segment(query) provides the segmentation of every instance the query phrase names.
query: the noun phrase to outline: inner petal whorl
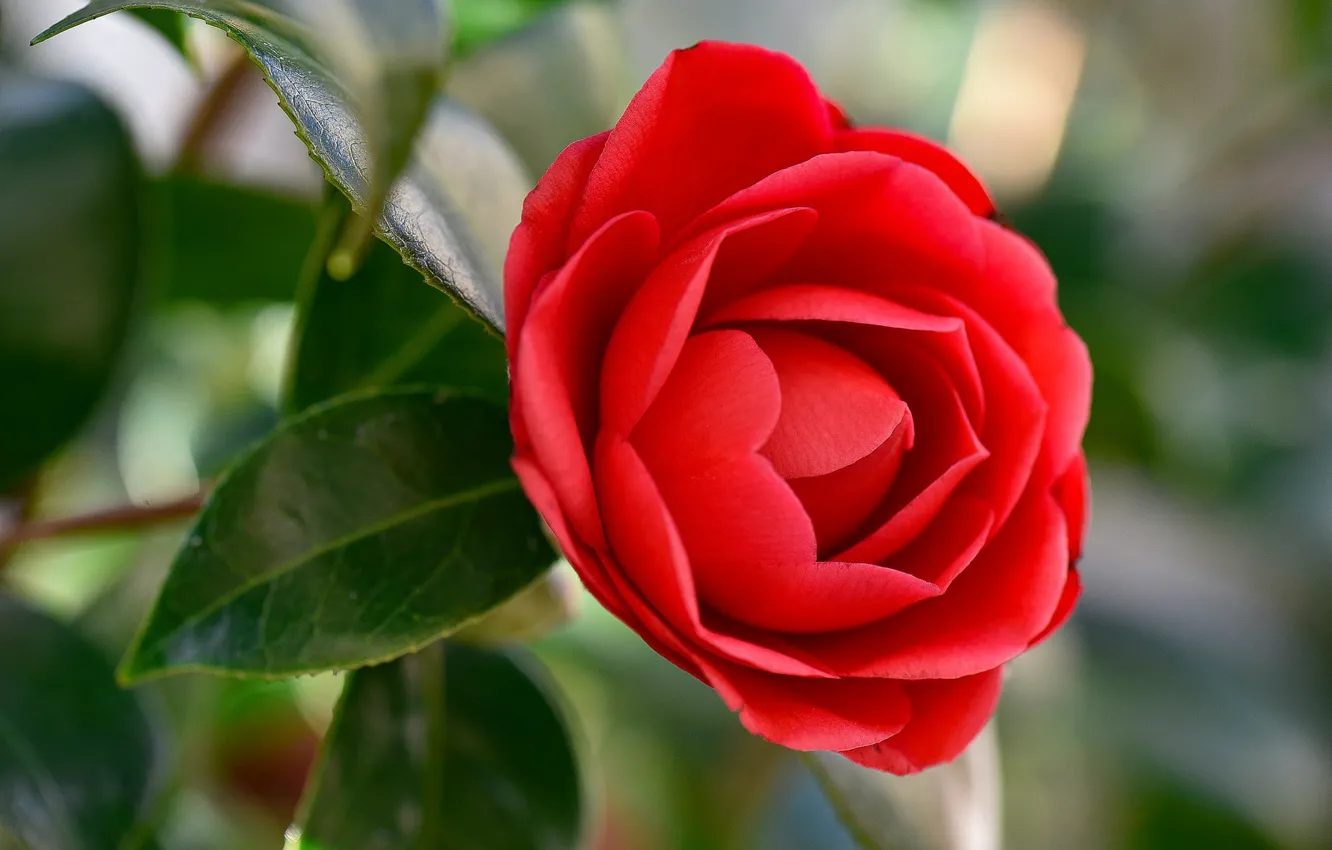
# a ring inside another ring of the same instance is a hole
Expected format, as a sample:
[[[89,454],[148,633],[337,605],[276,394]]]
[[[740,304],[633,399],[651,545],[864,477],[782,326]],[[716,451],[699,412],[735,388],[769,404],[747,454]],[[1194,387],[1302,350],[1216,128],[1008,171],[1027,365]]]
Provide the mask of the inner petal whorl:
[[[799,332],[765,328],[750,331],[775,368],[781,391],[781,412],[776,426],[761,451],[800,499],[814,525],[821,553],[833,552],[855,532],[884,500],[895,478],[904,453],[911,447],[915,432],[907,404],[876,370],[854,355],[832,343]]]

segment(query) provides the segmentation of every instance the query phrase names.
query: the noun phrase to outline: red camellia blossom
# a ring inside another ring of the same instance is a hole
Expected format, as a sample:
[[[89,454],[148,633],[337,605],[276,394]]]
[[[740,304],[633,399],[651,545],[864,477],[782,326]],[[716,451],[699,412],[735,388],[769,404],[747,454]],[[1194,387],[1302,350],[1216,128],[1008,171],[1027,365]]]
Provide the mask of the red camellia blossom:
[[[750,731],[793,749],[839,751],[857,763],[896,773],[914,772],[958,756],[987,721],[998,701],[1003,666],[1062,624],[1080,592],[1075,567],[1086,517],[1087,479],[1080,443],[1089,413],[1091,370],[1084,346],[1060,315],[1053,275],[1036,247],[996,222],[989,193],[964,165],[933,142],[891,129],[853,129],[792,58],[752,46],[706,43],[672,54],[638,93],[614,129],[569,146],[530,194],[507,256],[505,279],[516,472],[592,595],[663,655],[717,690]]]

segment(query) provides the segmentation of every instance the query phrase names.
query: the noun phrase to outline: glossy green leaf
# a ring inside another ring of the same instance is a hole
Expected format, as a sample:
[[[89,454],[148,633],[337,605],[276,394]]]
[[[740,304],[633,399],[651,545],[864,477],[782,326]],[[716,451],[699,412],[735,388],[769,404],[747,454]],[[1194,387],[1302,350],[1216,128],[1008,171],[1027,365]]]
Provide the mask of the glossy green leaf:
[[[308,850],[402,850],[409,847],[436,850],[571,850],[579,846],[581,790],[572,740],[548,694],[528,675],[528,659],[452,642],[438,644],[388,665],[362,669],[351,675],[326,743],[322,764],[307,798],[299,847]]]
[[[396,657],[455,629],[509,598],[546,570],[555,559],[536,514],[525,499],[508,463],[512,449],[504,407],[474,396],[440,390],[403,390],[345,396],[288,421],[222,478],[176,558],[153,611],[120,671],[127,681],[189,669],[271,676],[355,667]]]
[[[431,383],[476,390],[501,403],[507,400],[507,365],[502,343],[474,322],[448,298],[422,284],[420,273],[404,265],[391,248],[375,245],[361,269],[351,279],[339,280],[326,270],[349,209],[336,200],[329,203],[328,219],[307,263],[299,309],[289,388],[289,404],[296,410],[351,389],[407,383]],[[515,156],[486,124],[457,105],[440,100],[420,144],[422,168],[430,173],[434,185],[445,186],[475,240],[477,253],[493,268],[501,266],[510,234],[518,222],[529,182]]]
[[[111,376],[124,341],[140,272],[140,175],[132,144],[118,118],[91,92],[75,84],[38,79],[0,70],[0,397],[23,415],[7,415],[0,447],[0,492],[35,467],[74,435],[95,408]]]
[[[115,0],[96,0],[38,36],[38,42],[111,11],[143,5],[181,10],[225,30],[254,56],[315,159],[362,215],[374,214],[377,231],[434,284],[456,295],[468,309],[497,328],[502,328],[502,289],[495,265],[488,261],[457,212],[458,204],[438,179],[427,150],[408,160],[424,122],[433,122],[439,110],[429,110],[445,60],[446,26],[438,0]],[[342,256],[336,266],[348,275],[356,268]],[[401,180],[391,182],[405,162]]]
[[[179,13],[168,9],[148,8],[137,8],[129,11],[137,18],[157,32],[183,55],[187,53],[186,40],[186,19]]]
[[[501,405],[507,399],[507,364],[503,343],[470,317],[444,294],[423,284],[420,273],[408,266],[390,246],[377,241],[359,270],[350,278],[341,281],[328,274],[324,260],[333,247],[349,210],[340,196],[332,200],[325,227],[307,268],[312,277],[300,302],[287,393],[288,408],[297,411],[352,390],[408,384],[432,384],[472,390]]]
[[[818,752],[805,754],[806,763],[815,774],[846,827],[864,850],[949,850],[956,847],[996,847],[1000,845],[1001,825],[998,752],[992,724],[978,737],[963,755],[953,762],[910,776],[897,776],[861,767],[835,753]]]
[[[0,593],[0,747],[0,823],[34,850],[115,850],[136,823],[148,793],[156,746],[146,719],[135,695],[117,688],[111,665],[93,645],[71,628]]]
[[[153,187],[159,229],[154,240],[158,254],[154,262],[157,296],[171,300],[194,299],[221,306],[230,306],[249,301],[291,301],[295,296],[304,258],[315,235],[317,208],[305,199],[182,175],[172,175],[159,180]]]

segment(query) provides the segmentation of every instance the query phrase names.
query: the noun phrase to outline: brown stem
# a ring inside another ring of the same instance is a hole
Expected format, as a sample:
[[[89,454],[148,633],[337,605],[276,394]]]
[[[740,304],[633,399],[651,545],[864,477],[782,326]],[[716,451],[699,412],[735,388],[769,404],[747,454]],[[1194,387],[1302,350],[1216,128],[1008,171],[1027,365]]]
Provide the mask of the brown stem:
[[[23,524],[0,537],[0,554],[28,542],[76,535],[113,533],[136,530],[190,517],[199,511],[206,499],[206,491],[201,492],[164,504],[140,506],[130,505],[69,517]]]
[[[238,50],[225,67],[201,100],[192,117],[181,144],[175,165],[178,171],[197,173],[213,140],[227,128],[229,117],[238,104],[254,67],[248,54],[243,50]]]

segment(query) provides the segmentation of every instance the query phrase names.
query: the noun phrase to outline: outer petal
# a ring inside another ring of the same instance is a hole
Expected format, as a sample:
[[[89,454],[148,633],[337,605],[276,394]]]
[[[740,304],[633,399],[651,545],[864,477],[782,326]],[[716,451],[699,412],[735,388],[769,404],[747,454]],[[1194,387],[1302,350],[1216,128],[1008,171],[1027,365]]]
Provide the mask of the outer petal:
[[[860,765],[901,775],[915,773],[932,766],[951,761],[961,755],[985,726],[997,706],[1001,691],[1002,667],[960,679],[914,682],[906,686],[912,709],[911,720],[900,733],[881,743],[841,752],[845,756]]]
[[[658,233],[654,220],[646,213],[629,213],[608,223],[561,269],[536,297],[517,346],[512,368],[514,388],[511,414],[519,453],[526,453],[528,441],[532,457],[550,482],[573,529],[587,544],[600,545],[603,539],[587,456],[594,434],[599,363],[613,324],[655,257]]]
[[[577,212],[571,239],[574,246],[613,216],[628,210],[648,210],[661,220],[664,233],[671,234],[722,199],[780,169],[832,150],[832,128],[828,111],[804,68],[789,56],[748,45],[703,42],[691,48],[673,52],[636,95],[610,135],[601,157],[589,179],[587,192]]]
[[[1030,494],[1019,505],[999,535],[990,542],[943,596],[921,603],[884,622],[841,633],[806,637],[801,644],[838,675],[919,679],[952,678],[972,675],[999,666],[1022,653],[1050,622],[1059,603],[1068,572],[1066,531],[1063,513],[1048,494]]]
[[[1084,343],[1065,323],[1055,301],[1055,280],[1041,252],[1023,237],[992,222],[977,221],[986,259],[980,274],[947,280],[940,283],[984,317],[992,325],[1027,365],[1049,408],[1049,412],[1037,477],[1048,481],[1067,467],[1078,452],[1090,413],[1092,378],[1091,364]]]
[[[514,358],[517,343],[531,300],[542,277],[562,264],[568,255],[566,249],[574,206],[582,196],[592,169],[600,156],[609,135],[608,131],[574,143],[567,147],[550,167],[525,200],[521,221],[512,235],[504,269],[505,287],[506,334],[510,360]]]
[[[801,651],[777,635],[761,635],[762,643],[705,626],[698,604],[687,554],[678,532],[645,466],[630,443],[605,433],[598,441],[596,469],[598,493],[602,502],[607,535],[620,571],[612,569],[611,578],[618,583],[621,596],[637,617],[662,641],[696,645],[694,653],[709,652],[758,669],[793,676],[831,677],[829,673]]]
[[[777,744],[798,750],[845,750],[877,742],[896,734],[908,725],[912,710],[902,683],[890,680],[868,679],[813,680],[782,677],[725,664],[710,663],[704,666],[704,676],[733,710],[739,710],[742,724],[751,732]]]
[[[929,138],[901,130],[876,128],[844,129],[836,133],[835,143],[839,151],[877,151],[923,167],[938,176],[975,215],[989,217],[995,215],[995,206],[987,190],[978,177],[949,150]]]

